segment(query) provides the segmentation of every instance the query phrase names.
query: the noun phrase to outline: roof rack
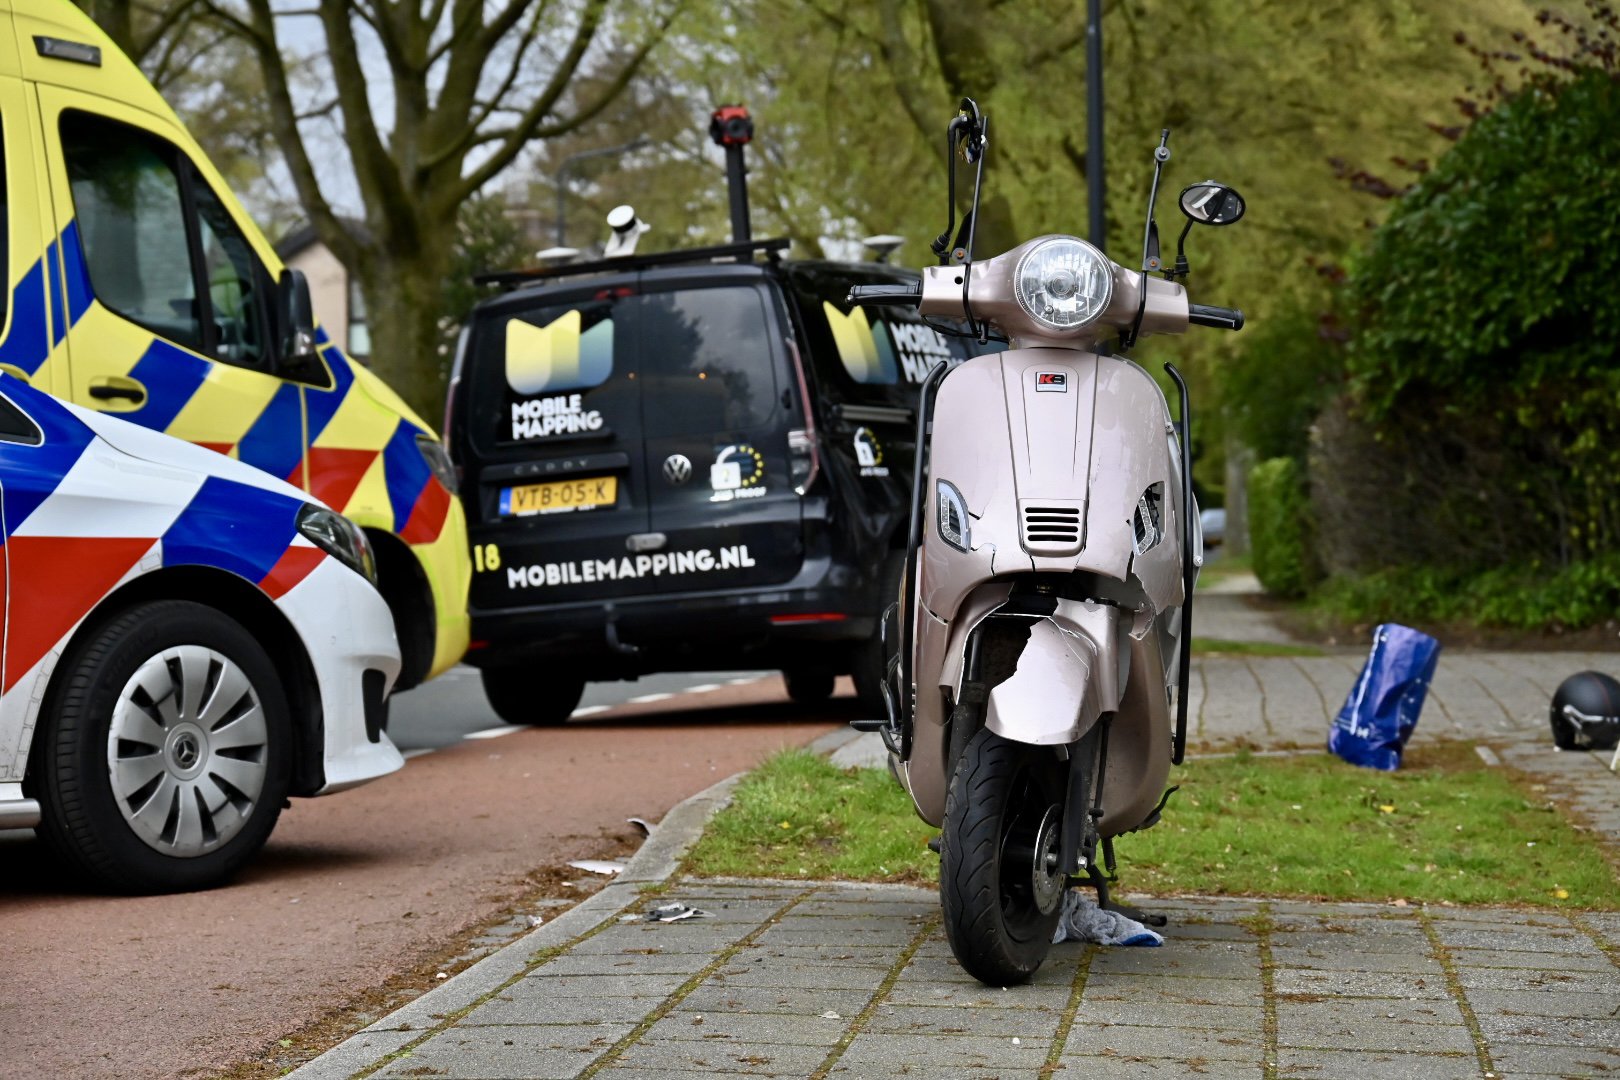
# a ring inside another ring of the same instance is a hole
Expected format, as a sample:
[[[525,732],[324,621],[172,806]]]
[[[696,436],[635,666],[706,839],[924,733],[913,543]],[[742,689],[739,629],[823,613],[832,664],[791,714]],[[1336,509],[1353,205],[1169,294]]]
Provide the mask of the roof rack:
[[[472,279],[476,285],[493,285],[508,288],[529,282],[571,276],[646,268],[655,266],[712,261],[730,257],[745,262],[756,252],[764,251],[772,261],[778,261],[781,253],[790,247],[791,239],[784,237],[670,251],[546,267],[476,274]]]

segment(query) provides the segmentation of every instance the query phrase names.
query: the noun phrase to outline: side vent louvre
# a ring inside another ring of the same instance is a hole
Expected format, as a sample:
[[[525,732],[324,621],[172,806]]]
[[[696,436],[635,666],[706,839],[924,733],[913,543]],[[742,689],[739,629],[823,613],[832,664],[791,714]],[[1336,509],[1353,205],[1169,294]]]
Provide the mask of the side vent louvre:
[[[1082,545],[1083,509],[1077,504],[1066,505],[1046,500],[1020,501],[1023,545],[1033,555],[1065,555],[1078,553]]]

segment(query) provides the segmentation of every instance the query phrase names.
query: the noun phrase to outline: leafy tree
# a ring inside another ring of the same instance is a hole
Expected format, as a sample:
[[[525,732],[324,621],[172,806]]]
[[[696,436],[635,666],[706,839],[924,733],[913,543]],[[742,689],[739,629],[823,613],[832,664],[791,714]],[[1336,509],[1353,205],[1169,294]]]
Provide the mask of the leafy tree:
[[[509,169],[530,146],[576,131],[600,115],[633,80],[680,10],[682,0],[643,5],[597,0],[551,3],[541,0],[317,0],[313,8],[279,13],[269,0],[210,0],[210,11],[249,43],[265,86],[268,119],[304,211],[320,238],[358,279],[367,306],[376,367],[421,414],[431,417],[442,399],[442,365],[438,350],[444,283],[453,266],[453,223],[460,207]],[[364,208],[363,222],[351,223],[337,213],[311,147],[312,127],[328,116],[337,118],[347,162]],[[282,21],[312,15],[321,41],[319,53],[302,59],[319,72],[329,97],[304,102],[296,92]]]
[[[1613,45],[1620,27],[1612,8],[1592,2],[1589,24],[1546,14],[1544,24],[1569,44],[1551,51],[1526,34],[1511,51],[1482,54],[1489,67],[1529,60],[1529,80],[1517,90],[1498,78],[1485,105],[1464,104],[1478,116],[1449,152],[1400,199],[1352,269],[1349,294],[1355,330],[1347,357],[1355,415],[1335,420],[1323,455],[1349,471],[1318,493],[1332,518],[1335,500],[1355,502],[1344,514],[1381,551],[1350,551],[1349,566],[1421,563],[1476,570],[1509,561],[1561,566],[1611,552],[1620,536],[1620,496],[1613,480],[1620,467],[1620,372],[1613,367],[1614,345],[1620,338],[1620,301],[1610,284],[1620,266],[1620,221],[1613,210],[1620,191],[1620,63]],[[1354,495],[1355,481],[1376,476],[1375,490]]]

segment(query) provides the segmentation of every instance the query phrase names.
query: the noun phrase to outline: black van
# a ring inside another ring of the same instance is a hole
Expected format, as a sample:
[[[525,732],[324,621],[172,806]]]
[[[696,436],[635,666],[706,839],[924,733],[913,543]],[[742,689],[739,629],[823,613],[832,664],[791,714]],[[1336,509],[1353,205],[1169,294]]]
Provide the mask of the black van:
[[[446,442],[460,470],[473,556],[471,651],[493,708],[509,723],[560,723],[575,709],[585,683],[669,670],[780,669],[796,700],[825,699],[838,673],[853,673],[864,697],[875,704],[879,674],[878,622],[897,587],[908,510],[918,385],[935,362],[964,360],[976,343],[936,332],[909,312],[852,310],[845,301],[851,285],[915,280],[915,275],[884,265],[780,260],[786,241],[764,241],[493,277],[511,290],[481,303],[471,318],[456,357],[446,418]]]

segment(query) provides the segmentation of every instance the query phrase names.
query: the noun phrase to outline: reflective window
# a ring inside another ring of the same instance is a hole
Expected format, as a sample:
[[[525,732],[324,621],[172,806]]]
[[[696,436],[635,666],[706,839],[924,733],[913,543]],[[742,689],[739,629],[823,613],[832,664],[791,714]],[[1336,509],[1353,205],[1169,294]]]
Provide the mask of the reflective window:
[[[638,421],[635,390],[622,355],[625,338],[619,331],[620,302],[608,298],[514,309],[480,321],[471,362],[473,420],[479,439],[503,444],[602,438],[618,431],[634,431]]]
[[[78,223],[92,284],[98,300],[113,311],[178,343],[200,352],[203,342],[175,151],[165,142],[133,128],[78,112],[66,112],[61,121],[61,138]]]
[[[639,333],[645,433],[649,436],[680,435],[753,428],[769,422],[780,405],[766,307],[760,291],[751,287],[720,287],[648,294],[641,299]]]
[[[0,394],[0,441],[24,443],[34,445],[42,442],[42,436],[37,426],[12,402]]]
[[[269,276],[257,272],[258,262],[248,242],[216,195],[199,177],[192,176],[205,275],[213,321],[213,354],[228,363],[257,368],[268,367],[273,356],[266,342],[268,322],[265,306],[269,299],[260,286]]]

